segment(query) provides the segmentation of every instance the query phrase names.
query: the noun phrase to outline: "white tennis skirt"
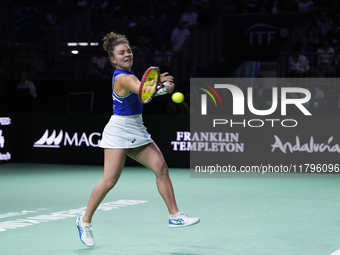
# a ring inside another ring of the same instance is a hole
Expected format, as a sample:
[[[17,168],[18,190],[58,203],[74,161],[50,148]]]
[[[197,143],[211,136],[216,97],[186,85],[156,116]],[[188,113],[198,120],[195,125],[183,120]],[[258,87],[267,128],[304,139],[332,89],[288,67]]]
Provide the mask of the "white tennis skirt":
[[[128,148],[135,148],[153,142],[151,135],[147,132],[146,128],[143,124],[142,115],[141,114],[137,115],[125,116],[116,115],[112,115],[109,121],[105,127],[102,134],[102,138],[99,147],[104,148],[119,148],[123,149]]]

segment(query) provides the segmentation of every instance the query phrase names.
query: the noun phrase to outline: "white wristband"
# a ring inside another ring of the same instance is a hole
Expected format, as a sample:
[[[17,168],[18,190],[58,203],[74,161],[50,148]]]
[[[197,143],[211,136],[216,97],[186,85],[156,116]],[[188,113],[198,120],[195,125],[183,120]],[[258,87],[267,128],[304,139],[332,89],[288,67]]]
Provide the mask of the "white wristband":
[[[162,87],[161,89],[158,90],[156,94],[160,95],[164,95],[168,93],[164,91]]]
[[[162,88],[158,90],[156,94],[160,95],[164,95],[168,93],[164,91],[163,88],[167,88],[166,89],[170,87],[170,83],[166,82],[162,83]]]
[[[162,82],[162,87],[167,89],[168,88],[169,88],[171,84],[168,82],[164,82],[163,84]]]

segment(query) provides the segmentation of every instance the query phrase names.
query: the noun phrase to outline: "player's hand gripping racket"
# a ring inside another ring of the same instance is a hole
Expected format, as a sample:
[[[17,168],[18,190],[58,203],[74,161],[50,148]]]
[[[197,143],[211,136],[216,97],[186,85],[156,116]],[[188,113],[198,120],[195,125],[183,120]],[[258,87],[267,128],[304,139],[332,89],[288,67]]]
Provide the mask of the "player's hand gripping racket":
[[[167,88],[171,85],[167,84],[161,83],[160,79],[160,75],[158,67],[149,67],[145,72],[142,78],[138,94],[138,98],[140,102],[145,104],[149,102],[156,95],[157,91],[158,91],[163,88]]]

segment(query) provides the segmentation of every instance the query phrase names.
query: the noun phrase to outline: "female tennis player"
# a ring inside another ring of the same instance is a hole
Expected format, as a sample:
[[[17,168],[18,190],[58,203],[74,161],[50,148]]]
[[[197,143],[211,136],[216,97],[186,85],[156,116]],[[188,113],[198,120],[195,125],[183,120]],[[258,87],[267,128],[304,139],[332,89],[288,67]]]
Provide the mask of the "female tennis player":
[[[171,181],[169,177],[168,168],[161,152],[150,136],[147,132],[142,120],[143,104],[138,101],[138,94],[140,83],[139,79],[132,73],[133,58],[133,54],[126,36],[111,32],[104,37],[103,47],[108,53],[109,60],[115,69],[112,80],[113,114],[104,129],[101,142],[100,147],[104,148],[104,172],[103,177],[93,190],[89,200],[85,214],[77,218],[76,224],[78,228],[81,241],[89,247],[93,247],[95,243],[92,232],[91,221],[94,213],[106,195],[116,184],[120,176],[127,156],[132,158],[150,169],[155,173],[158,190],[164,201],[169,211],[169,227],[182,227],[196,224],[201,220],[198,218],[191,218],[178,210]],[[171,84],[167,89],[163,88],[160,94],[172,92],[174,88],[173,77],[166,72],[161,75],[161,82],[167,82]]]

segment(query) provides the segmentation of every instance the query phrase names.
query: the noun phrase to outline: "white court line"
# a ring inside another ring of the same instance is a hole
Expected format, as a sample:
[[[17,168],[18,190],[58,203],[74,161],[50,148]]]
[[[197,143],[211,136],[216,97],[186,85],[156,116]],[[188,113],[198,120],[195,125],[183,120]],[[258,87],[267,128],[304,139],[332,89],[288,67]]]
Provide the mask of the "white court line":
[[[0,222],[0,232],[5,231],[8,229],[16,229],[16,228],[39,224],[39,223],[52,221],[64,219],[71,217],[77,217],[81,215],[86,211],[86,207],[82,207],[77,209],[73,209],[66,211],[57,212],[45,215],[41,215],[32,217],[28,217],[24,219],[19,219],[11,221]],[[149,201],[137,200],[126,200],[122,199],[124,200],[119,200],[115,202],[101,203],[97,210],[106,211],[119,208],[148,202]]]
[[[0,219],[5,218],[20,216],[21,215],[25,215],[29,213],[35,213],[39,211],[50,210],[47,208],[41,208],[37,209],[35,211],[23,210],[20,212],[12,212],[1,214],[0,215]]]
[[[340,255],[340,249],[336,251],[329,255]]]
[[[24,215],[30,213],[34,213],[38,211],[32,211],[24,210],[20,212],[11,212],[3,214],[0,214],[0,219],[5,218],[13,217],[21,215]]]

